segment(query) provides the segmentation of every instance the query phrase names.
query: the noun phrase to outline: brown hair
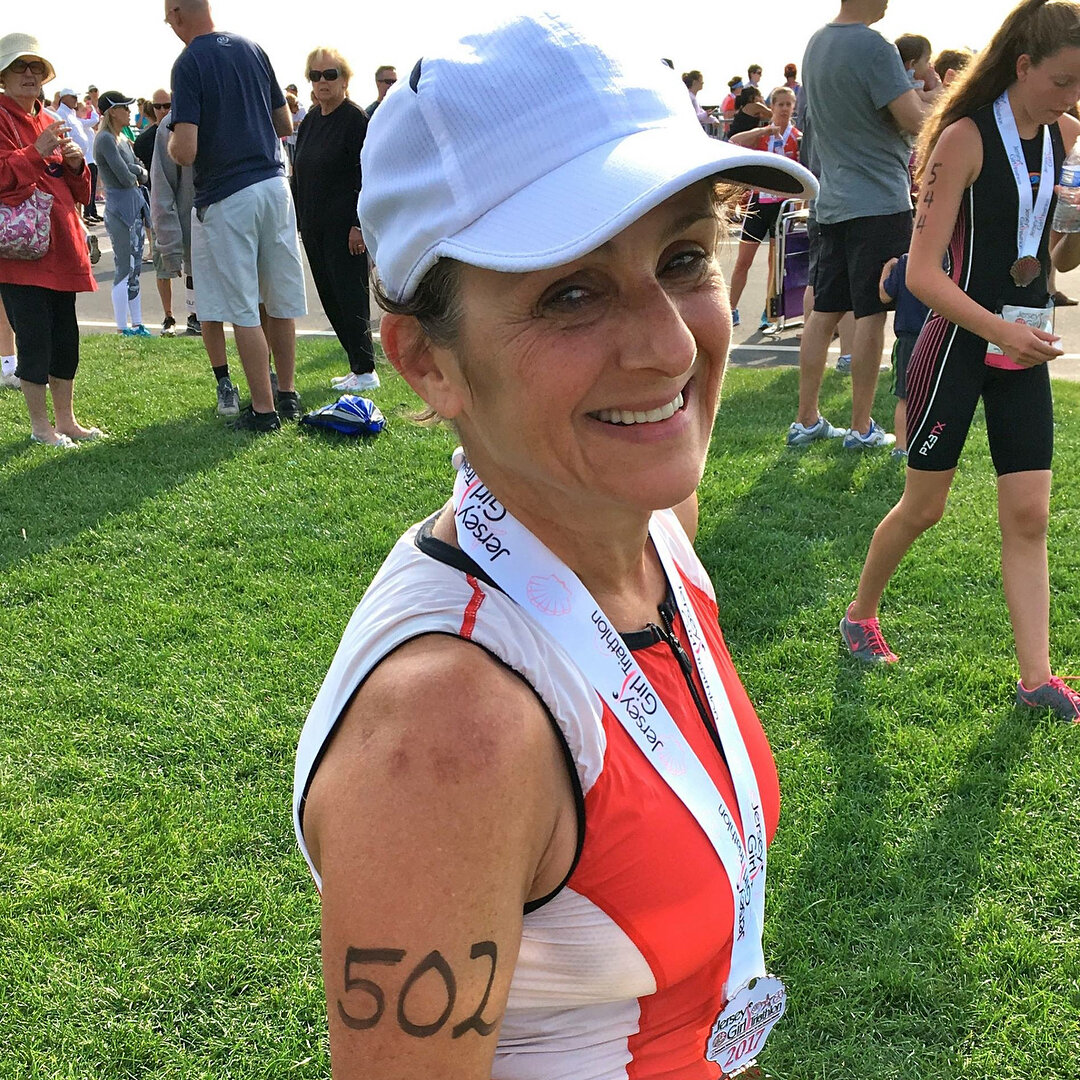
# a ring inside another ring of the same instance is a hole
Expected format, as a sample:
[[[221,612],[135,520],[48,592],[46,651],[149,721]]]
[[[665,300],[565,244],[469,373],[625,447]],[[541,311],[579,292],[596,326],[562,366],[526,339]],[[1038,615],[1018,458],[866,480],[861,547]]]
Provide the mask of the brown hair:
[[[796,101],[796,95],[794,90],[785,84],[775,88],[770,92],[769,97],[770,101],[774,102],[777,96],[789,96]]]
[[[950,69],[958,73],[968,66],[973,58],[973,53],[967,49],[944,49],[933,60],[932,65],[939,78],[943,80]]]
[[[894,41],[905,67],[925,56],[929,57],[931,52],[931,43],[925,36],[914,34],[903,34]]]
[[[1080,47],[1080,5],[1072,0],[1022,0],[1006,18],[989,43],[966,68],[942,97],[924,124],[917,146],[918,165],[915,180],[919,181],[942,133],[949,125],[994,102],[1017,78],[1016,64],[1020,56],[1027,55],[1035,66],[1065,47]]]

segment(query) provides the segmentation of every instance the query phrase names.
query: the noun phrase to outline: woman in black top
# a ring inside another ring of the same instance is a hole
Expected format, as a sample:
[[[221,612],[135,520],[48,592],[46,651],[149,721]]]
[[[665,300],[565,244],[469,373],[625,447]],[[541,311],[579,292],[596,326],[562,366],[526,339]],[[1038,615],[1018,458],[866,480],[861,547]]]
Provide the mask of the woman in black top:
[[[336,49],[321,47],[308,54],[307,71],[315,103],[300,125],[296,142],[293,179],[298,221],[315,285],[325,313],[349,359],[350,374],[331,380],[334,387],[351,392],[376,389],[379,385],[371,336],[367,255],[357,216],[357,201],[361,185],[360,155],[368,125],[364,111],[347,97],[351,67]]]
[[[919,146],[920,194],[907,271],[907,288],[931,308],[908,367],[908,464],[904,495],[876,529],[854,600],[840,626],[851,653],[867,662],[896,660],[882,637],[876,616],[880,598],[897,565],[918,536],[940,519],[973,414],[981,396],[997,482],[1003,584],[1021,673],[1015,701],[1080,723],[1080,695],[1052,674],[1049,657],[1049,593],[1047,545],[1053,440],[1053,415],[1047,363],[1063,353],[1053,331],[1047,277],[1051,262],[1049,243],[1055,186],[1066,150],[1080,135],[1080,122],[1064,113],[1080,94],[1080,3],[1022,0],[925,124]],[[1053,260],[1065,268],[1059,249]]]
[[[747,86],[741,91],[736,99],[736,106],[737,110],[733,119],[728,134],[728,138],[739,133],[754,129],[771,119],[771,110],[764,104],[760,90],[753,86]]]

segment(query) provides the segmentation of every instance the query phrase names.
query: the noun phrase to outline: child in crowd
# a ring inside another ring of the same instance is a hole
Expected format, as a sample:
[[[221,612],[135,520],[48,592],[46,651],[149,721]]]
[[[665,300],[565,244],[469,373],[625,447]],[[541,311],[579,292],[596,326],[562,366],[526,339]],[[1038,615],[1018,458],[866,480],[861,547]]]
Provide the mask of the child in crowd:
[[[932,49],[929,40],[922,35],[905,34],[897,38],[895,43],[916,92],[924,102],[933,101],[940,92],[941,82],[931,62]]]
[[[894,419],[895,446],[891,453],[894,459],[907,459],[906,418],[906,376],[908,363],[929,309],[909,291],[906,285],[906,269],[908,257],[906,253],[899,258],[893,258],[884,264],[879,284],[879,294],[883,303],[895,303],[894,324],[895,341],[892,354],[893,378],[893,392],[897,400]]]
[[[946,49],[941,51],[933,61],[934,70],[944,87],[948,88],[957,76],[971,61],[973,54],[969,49]]]

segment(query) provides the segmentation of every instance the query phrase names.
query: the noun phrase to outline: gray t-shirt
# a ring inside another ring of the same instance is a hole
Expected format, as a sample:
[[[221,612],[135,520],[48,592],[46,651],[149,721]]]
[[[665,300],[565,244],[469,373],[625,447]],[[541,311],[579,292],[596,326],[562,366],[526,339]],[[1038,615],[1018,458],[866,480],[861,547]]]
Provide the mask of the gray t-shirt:
[[[856,218],[893,214],[911,210],[909,171],[910,146],[886,107],[912,88],[896,47],[868,25],[829,23],[814,34],[807,46],[802,63],[803,85],[802,115],[804,128],[811,131],[814,164],[820,175],[821,186],[815,213],[820,224],[831,224]]]

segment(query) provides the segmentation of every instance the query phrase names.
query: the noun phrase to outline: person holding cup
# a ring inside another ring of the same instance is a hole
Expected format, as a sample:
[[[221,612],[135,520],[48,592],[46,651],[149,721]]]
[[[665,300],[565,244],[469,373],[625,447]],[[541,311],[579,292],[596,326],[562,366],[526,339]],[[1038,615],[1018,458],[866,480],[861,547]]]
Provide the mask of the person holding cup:
[[[97,290],[77,206],[90,200],[90,175],[83,153],[71,138],[67,125],[44,110],[38,100],[42,85],[56,77],[52,64],[44,57],[36,38],[24,33],[12,33],[0,38],[0,202],[10,205],[22,204],[36,189],[53,196],[49,214],[50,246],[42,257],[30,260],[0,256],[0,294],[15,333],[18,355],[17,377],[29,412],[32,442],[69,448],[79,441],[102,437],[99,429],[80,424],[73,414],[73,383],[79,360],[79,335],[75,303],[76,293]],[[49,419],[46,390],[51,390],[55,423]]]

